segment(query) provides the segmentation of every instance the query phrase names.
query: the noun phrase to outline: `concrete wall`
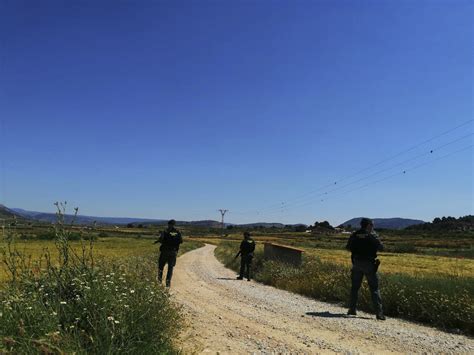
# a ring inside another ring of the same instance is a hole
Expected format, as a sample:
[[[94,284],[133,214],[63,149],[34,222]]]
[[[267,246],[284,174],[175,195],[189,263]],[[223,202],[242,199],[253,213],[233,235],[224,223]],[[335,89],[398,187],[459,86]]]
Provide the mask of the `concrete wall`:
[[[264,243],[264,258],[267,260],[273,260],[283,262],[295,266],[299,267],[302,262],[302,256],[303,250],[291,247],[270,243]]]

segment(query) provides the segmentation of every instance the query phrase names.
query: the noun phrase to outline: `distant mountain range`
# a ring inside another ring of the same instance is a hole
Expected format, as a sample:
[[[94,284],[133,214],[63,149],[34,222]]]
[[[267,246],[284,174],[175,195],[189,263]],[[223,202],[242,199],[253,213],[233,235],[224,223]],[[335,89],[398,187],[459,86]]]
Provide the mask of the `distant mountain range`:
[[[373,218],[375,229],[403,229],[407,227],[420,224],[424,224],[425,221],[415,219],[397,218]],[[360,226],[360,222],[363,217],[359,217],[348,220],[340,225],[346,227],[350,225],[353,228],[357,228]]]
[[[168,221],[164,219],[153,219],[122,217],[102,217],[78,215],[75,220],[75,224],[89,225],[95,222],[99,224],[124,225],[132,223],[135,224],[152,224],[157,225],[164,224]],[[54,223],[57,219],[56,214],[25,210],[20,208],[8,208],[0,203],[0,219],[11,219],[16,218],[22,220],[22,219],[38,221],[48,223]],[[426,223],[421,220],[398,218],[374,218],[375,228],[398,229],[402,229],[407,227]],[[187,225],[216,228],[220,228],[221,224],[219,221],[211,220],[200,220],[198,221],[176,221],[180,225]],[[279,223],[258,222],[260,223],[238,224],[226,224],[226,226],[231,225],[238,227],[249,228],[263,227],[266,228],[284,228],[285,224]],[[346,226],[350,225],[356,229],[360,224],[361,217],[357,217],[344,222],[341,226]],[[65,215],[66,222],[69,223],[73,220],[73,215]],[[300,225],[299,223],[292,226]]]
[[[242,224],[237,225],[238,227],[249,228],[263,227],[266,228],[284,228],[285,226],[285,224],[279,223],[259,222],[256,223]]]
[[[147,219],[141,218],[119,217],[99,217],[91,216],[77,215],[75,219],[75,223],[80,224],[92,224],[95,222],[101,224],[117,224],[140,223],[153,223],[162,224],[167,222],[163,219]],[[55,213],[47,213],[34,211],[30,211],[18,208],[13,208],[9,210],[18,215],[27,219],[30,219],[42,222],[52,223],[56,221],[57,217]],[[67,223],[71,222],[74,216],[72,215],[66,215],[65,219]]]
[[[124,225],[128,224],[159,225],[166,224],[167,220],[163,219],[151,219],[124,217],[99,217],[93,216],[77,215],[75,218],[75,223],[82,225],[89,225],[95,222],[99,224]],[[10,209],[0,204],[0,218],[9,219],[16,217],[22,219],[32,220],[47,223],[54,223],[57,219],[56,213],[48,213],[35,211],[31,211],[19,208],[12,208]],[[177,224],[182,225],[188,225],[213,228],[221,228],[221,222],[213,220],[199,220],[197,221],[177,221]],[[258,222],[260,223],[243,224],[241,225],[225,223],[226,226],[231,225],[247,228],[264,227],[270,228],[271,227],[282,228],[286,225],[279,223],[274,223]],[[73,219],[73,215],[66,215],[65,217],[66,223],[70,223]]]

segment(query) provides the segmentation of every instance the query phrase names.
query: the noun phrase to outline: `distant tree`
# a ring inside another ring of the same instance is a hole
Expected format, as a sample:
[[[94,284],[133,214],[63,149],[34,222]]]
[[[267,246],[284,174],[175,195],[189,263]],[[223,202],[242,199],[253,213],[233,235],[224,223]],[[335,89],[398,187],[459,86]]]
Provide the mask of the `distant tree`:
[[[230,230],[234,229],[234,226],[233,225],[229,225],[225,228],[228,230]]]
[[[134,228],[134,227],[133,223],[128,223],[127,226],[127,228]]]
[[[331,224],[327,221],[322,221],[324,222],[315,222],[314,227],[314,229],[316,229],[320,228],[334,230],[334,227],[330,225]]]
[[[328,229],[334,229],[334,227],[330,225],[331,224],[327,221],[324,221],[320,223],[320,226]]]
[[[306,226],[304,225],[298,225],[294,227],[294,231],[297,232],[305,232],[306,230]]]
[[[412,230],[420,230],[437,232],[458,231],[465,231],[474,230],[474,216],[467,216],[461,217],[457,219],[455,217],[447,216],[449,217],[434,218],[432,223],[426,223],[410,226],[405,229]]]

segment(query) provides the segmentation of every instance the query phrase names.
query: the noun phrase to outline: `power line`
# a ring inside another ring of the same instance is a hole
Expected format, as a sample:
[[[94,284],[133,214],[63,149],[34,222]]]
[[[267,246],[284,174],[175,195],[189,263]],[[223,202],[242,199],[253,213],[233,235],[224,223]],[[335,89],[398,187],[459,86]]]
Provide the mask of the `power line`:
[[[305,202],[309,200],[313,201],[314,199],[322,196],[326,200],[326,196],[336,191],[342,190],[347,187],[375,176],[387,171],[391,170],[395,168],[416,160],[422,157],[433,154],[435,152],[448,146],[458,142],[473,135],[473,133],[468,134],[456,139],[441,145],[433,148],[423,153],[411,158],[405,160],[394,165],[377,171],[341,186],[335,188],[321,193],[314,196],[308,196],[305,198],[298,201],[294,201],[293,203],[287,203],[286,206],[288,207],[298,206]],[[267,212],[272,212],[278,210],[278,208],[268,209]]]
[[[341,192],[336,195],[345,194],[339,198],[345,197],[348,194],[352,192],[366,188],[370,186],[390,179],[396,176],[403,175],[407,173],[420,168],[424,166],[435,162],[466,150],[473,147],[474,145],[470,145],[461,149],[454,151],[442,156],[423,163],[417,165],[407,169],[402,170],[378,180],[373,181],[363,185],[347,191]],[[299,208],[319,202],[323,202],[327,200],[334,199],[332,196],[328,198],[322,199],[319,201],[308,201],[304,203],[297,205],[292,206],[292,208]],[[278,212],[271,212],[266,214],[269,215],[274,214]]]
[[[326,184],[315,189],[293,198],[286,201],[286,206],[300,202],[300,200],[305,200],[310,196],[329,187],[336,185],[341,182],[352,178],[362,173],[372,169],[398,157],[419,147],[456,130],[473,122],[473,118],[432,137],[414,145],[391,156],[375,163],[350,175],[341,178],[331,183]],[[233,212],[237,214],[254,214],[258,212],[262,213],[264,211],[281,210],[281,203],[275,203],[265,207],[251,211],[241,212]],[[440,149],[445,146],[453,143],[459,140],[463,139],[472,134],[471,132],[470,134],[462,137],[445,145],[431,149],[431,152],[436,149]],[[330,192],[324,192],[313,197],[315,197],[328,194]],[[357,180],[358,181],[363,180],[366,178]],[[348,187],[349,184],[343,185]],[[426,156],[426,153],[422,154]],[[391,168],[386,170],[393,169]],[[335,189],[331,191],[337,190]]]
[[[423,145],[454,131],[474,121],[474,119],[466,121],[459,125],[455,127],[441,133],[422,142],[414,145],[388,158],[386,158],[370,166],[360,170],[353,174],[340,179],[333,184],[335,184],[341,181],[346,180],[353,177],[358,175],[368,169],[373,168],[382,164],[388,161],[398,157]]]

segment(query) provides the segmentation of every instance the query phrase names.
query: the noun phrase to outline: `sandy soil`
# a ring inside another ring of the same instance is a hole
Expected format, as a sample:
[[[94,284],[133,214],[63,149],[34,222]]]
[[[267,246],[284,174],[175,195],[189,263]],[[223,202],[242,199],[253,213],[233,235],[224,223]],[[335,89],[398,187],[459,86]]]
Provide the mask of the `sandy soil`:
[[[385,321],[377,321],[373,315],[361,312],[355,317],[346,316],[346,310],[336,305],[321,302],[254,282],[236,280],[234,272],[224,267],[214,256],[215,246],[207,245],[201,248],[187,253],[178,259],[171,290],[172,298],[182,305],[189,326],[183,330],[180,345],[184,353],[218,353],[223,354],[266,353],[273,354],[290,353],[294,354],[335,353],[370,353],[374,354],[387,353],[474,353],[474,340],[464,336],[447,333],[428,327],[402,320],[389,318]]]

